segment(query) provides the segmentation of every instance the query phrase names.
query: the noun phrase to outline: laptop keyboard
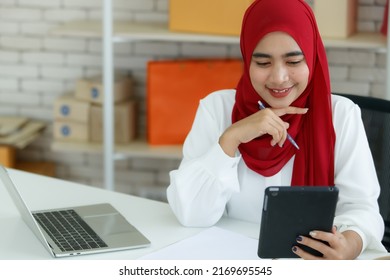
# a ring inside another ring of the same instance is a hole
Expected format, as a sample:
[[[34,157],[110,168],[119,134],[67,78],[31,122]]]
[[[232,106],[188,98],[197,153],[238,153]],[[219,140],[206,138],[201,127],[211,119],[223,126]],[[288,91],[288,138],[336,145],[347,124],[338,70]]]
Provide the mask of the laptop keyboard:
[[[93,230],[89,225],[85,223],[77,213],[73,210],[60,210],[56,211],[37,213],[32,214],[40,225],[49,235],[60,249],[65,252],[69,251],[98,248],[107,247],[107,245]]]

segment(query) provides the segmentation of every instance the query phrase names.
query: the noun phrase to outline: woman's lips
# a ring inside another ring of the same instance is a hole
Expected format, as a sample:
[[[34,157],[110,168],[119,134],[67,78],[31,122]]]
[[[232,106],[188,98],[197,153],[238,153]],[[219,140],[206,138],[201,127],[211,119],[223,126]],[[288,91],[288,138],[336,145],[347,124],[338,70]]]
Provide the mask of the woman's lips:
[[[273,89],[269,88],[268,90],[271,95],[276,98],[281,98],[285,97],[291,92],[292,88],[291,86],[290,88],[278,89]]]

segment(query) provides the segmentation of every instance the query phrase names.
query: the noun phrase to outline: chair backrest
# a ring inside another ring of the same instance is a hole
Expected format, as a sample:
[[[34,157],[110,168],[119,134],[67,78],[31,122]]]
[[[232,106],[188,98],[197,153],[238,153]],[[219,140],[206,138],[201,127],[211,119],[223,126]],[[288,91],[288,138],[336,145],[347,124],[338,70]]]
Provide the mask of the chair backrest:
[[[362,118],[366,132],[370,148],[373,156],[378,178],[381,188],[381,193],[378,201],[381,214],[385,222],[385,234],[382,242],[388,251],[390,252],[390,101],[382,99],[371,97],[346,94],[336,94],[349,98],[361,108]]]

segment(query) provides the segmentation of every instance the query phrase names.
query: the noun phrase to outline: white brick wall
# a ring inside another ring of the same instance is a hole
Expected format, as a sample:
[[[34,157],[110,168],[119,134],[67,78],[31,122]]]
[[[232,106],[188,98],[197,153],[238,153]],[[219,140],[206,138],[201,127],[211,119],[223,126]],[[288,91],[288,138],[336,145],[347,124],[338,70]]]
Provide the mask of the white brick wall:
[[[0,111],[2,115],[13,114],[26,116],[47,121],[48,126],[44,134],[28,148],[17,153],[19,158],[27,160],[51,160],[57,163],[57,177],[89,184],[99,187],[103,185],[101,156],[80,153],[56,152],[50,150],[52,122],[52,107],[55,99],[66,92],[73,91],[76,79],[102,73],[101,56],[102,46],[100,40],[56,36],[51,34],[51,30],[62,23],[73,20],[101,19],[101,1],[92,0],[0,0]],[[197,57],[240,57],[239,45],[169,42],[134,42],[115,45],[115,67],[131,72],[136,82],[136,95],[141,101],[141,114],[139,120],[139,132],[145,136],[145,102],[146,64],[150,59]],[[386,70],[386,54],[373,52],[369,50],[327,49],[328,53],[333,91],[383,97],[385,89]],[[179,160],[133,158],[116,162],[116,188],[120,191],[165,200],[165,189],[169,182],[168,172],[178,166]],[[119,20],[127,20],[157,22],[168,22],[168,0],[114,0],[114,17]],[[357,27],[361,31],[378,31],[381,24],[386,0],[359,0],[358,19]],[[307,0],[311,3],[316,0]]]

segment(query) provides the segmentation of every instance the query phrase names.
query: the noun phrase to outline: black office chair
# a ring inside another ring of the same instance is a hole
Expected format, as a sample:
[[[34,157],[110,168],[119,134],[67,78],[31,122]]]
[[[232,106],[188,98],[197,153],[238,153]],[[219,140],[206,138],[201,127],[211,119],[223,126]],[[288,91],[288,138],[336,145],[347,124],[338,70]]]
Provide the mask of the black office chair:
[[[372,97],[336,93],[339,95],[349,98],[361,108],[362,117],[366,132],[370,147],[373,157],[381,189],[381,193],[378,201],[381,214],[385,222],[385,234],[382,242],[388,251],[390,252],[390,101]]]

